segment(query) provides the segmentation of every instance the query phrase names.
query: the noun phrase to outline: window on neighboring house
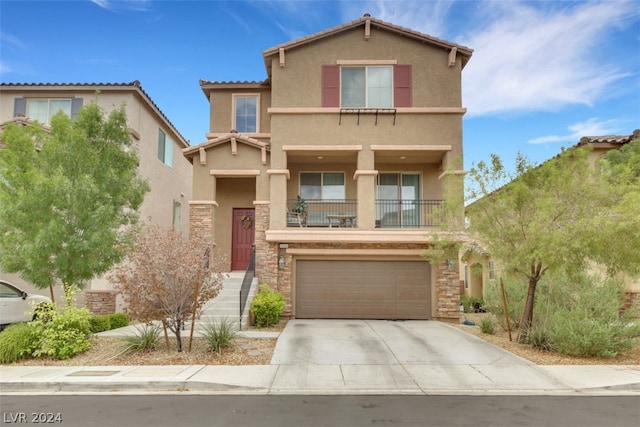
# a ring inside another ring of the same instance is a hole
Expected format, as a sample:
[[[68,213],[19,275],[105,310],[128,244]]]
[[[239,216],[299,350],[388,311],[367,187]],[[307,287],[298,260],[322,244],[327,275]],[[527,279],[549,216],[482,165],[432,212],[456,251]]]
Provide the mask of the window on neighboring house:
[[[171,139],[159,128],[158,141],[158,159],[164,162],[167,166],[172,167],[173,147],[173,143]]]
[[[397,64],[395,65],[376,65],[364,66],[322,65],[322,107],[359,108],[389,108],[412,107],[412,66],[405,64]]]
[[[344,173],[340,172],[302,172],[300,175],[300,195],[303,199],[310,200],[341,200],[345,198],[345,182]]]
[[[173,228],[177,230],[180,229],[181,221],[181,203],[178,201],[174,200],[173,203]]]
[[[21,116],[25,116],[44,124],[50,124],[51,119],[57,112],[61,111],[69,117],[75,120],[79,110],[83,104],[83,98],[30,98],[20,97],[14,99],[14,117]]]
[[[495,262],[492,260],[490,260],[488,264],[489,266],[489,279],[494,280],[495,278]]]
[[[393,74],[391,66],[369,66],[365,67],[341,67],[341,107],[370,108],[389,108],[393,107]]]
[[[469,276],[468,278],[469,272],[469,268],[467,264],[465,264],[464,267],[464,279],[465,289],[468,289],[469,287]]]
[[[234,118],[233,129],[240,133],[257,133],[259,126],[259,117],[258,113],[259,109],[259,95],[234,95]]]

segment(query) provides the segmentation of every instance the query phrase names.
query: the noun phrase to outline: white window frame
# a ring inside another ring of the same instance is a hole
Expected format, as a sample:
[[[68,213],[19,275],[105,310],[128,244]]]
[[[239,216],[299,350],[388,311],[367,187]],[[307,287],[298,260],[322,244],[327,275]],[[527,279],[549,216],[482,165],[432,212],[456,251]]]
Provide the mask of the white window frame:
[[[301,171],[299,174],[299,193],[303,199],[307,199],[302,193],[302,174],[320,174],[320,199],[309,199],[312,200],[346,200],[346,176],[345,172],[341,171]],[[343,190],[342,197],[336,198],[325,198],[323,193],[324,185],[324,174],[341,174],[343,178],[342,184]]]
[[[50,124],[52,117],[59,111],[61,111],[69,117],[71,117],[72,107],[72,98],[26,98],[26,116],[36,120],[39,118],[33,116],[33,113],[30,113],[30,105],[34,102],[40,102],[47,101],[47,117],[46,121],[37,120],[42,123]],[[53,112],[51,110],[51,101],[68,101],[68,110],[63,110],[59,109]]]
[[[254,134],[260,132],[260,117],[261,99],[259,93],[237,93],[232,95],[232,129],[236,130],[238,133],[249,134]],[[236,103],[239,98],[256,98],[256,128],[254,132],[249,132],[242,130],[238,129],[237,122]]]
[[[340,65],[340,102],[341,108],[393,108],[394,104],[394,69],[393,65],[381,64],[374,65]],[[343,81],[343,70],[348,68],[355,69],[364,69],[365,73],[364,93],[365,97],[365,106],[355,106],[343,105],[343,92],[344,88]],[[369,93],[369,70],[373,68],[386,68],[390,70],[390,83],[389,81],[390,94],[389,105],[383,106],[370,106]]]
[[[158,159],[164,163],[168,167],[172,168],[173,160],[173,140],[159,127],[158,138],[158,151],[157,155]],[[162,134],[164,138],[163,145],[161,151],[160,139]]]

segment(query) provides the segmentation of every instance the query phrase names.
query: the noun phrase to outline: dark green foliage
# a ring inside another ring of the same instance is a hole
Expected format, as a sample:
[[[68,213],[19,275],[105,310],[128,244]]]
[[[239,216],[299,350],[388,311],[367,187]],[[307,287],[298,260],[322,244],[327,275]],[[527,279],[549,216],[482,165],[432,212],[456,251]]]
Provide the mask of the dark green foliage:
[[[250,311],[255,315],[256,323],[256,327],[266,327],[278,323],[281,315],[285,307],[285,303],[283,294],[271,288],[266,284],[261,287],[260,291],[253,300],[252,302]]]
[[[0,332],[0,364],[11,363],[26,358],[31,357],[40,344],[41,336],[41,329],[29,323],[19,323],[8,326],[4,331]]]
[[[89,318],[90,325],[90,329],[92,333],[96,333],[106,331],[112,329],[109,315],[96,315]]]
[[[114,313],[109,315],[111,329],[117,329],[123,327],[128,326],[130,321],[129,316],[124,313]]]

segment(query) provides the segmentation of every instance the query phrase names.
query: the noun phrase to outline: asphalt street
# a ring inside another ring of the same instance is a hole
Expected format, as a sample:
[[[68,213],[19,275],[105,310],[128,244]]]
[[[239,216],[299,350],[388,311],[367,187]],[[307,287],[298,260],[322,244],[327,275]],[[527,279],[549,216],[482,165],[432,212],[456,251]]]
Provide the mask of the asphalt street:
[[[255,426],[267,427],[276,426],[343,426],[348,427],[371,426],[467,426],[481,427],[524,426],[637,427],[640,423],[640,409],[638,396],[484,396],[346,395],[339,396],[297,395],[258,396],[254,395],[102,395],[98,396],[76,395],[42,395],[38,396],[14,395],[1,397],[2,425],[24,425],[43,424],[70,427],[151,426],[155,427],[182,426],[232,427]]]

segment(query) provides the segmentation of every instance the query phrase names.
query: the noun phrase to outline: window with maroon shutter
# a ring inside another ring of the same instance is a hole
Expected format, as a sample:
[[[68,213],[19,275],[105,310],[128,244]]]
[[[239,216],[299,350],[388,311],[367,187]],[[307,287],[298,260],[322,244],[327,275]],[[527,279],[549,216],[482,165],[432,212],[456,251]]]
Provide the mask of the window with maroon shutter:
[[[322,107],[340,107],[340,67],[337,65],[322,65]]]
[[[364,108],[379,107],[381,106],[365,104],[360,105],[363,101],[355,105],[344,105],[346,99],[354,99],[354,96],[347,96],[342,93],[347,88],[341,88],[341,67],[338,65],[322,65],[322,107]],[[411,65],[395,65],[393,68],[393,108],[412,107],[412,80]],[[363,70],[370,68],[385,68],[383,67],[364,67],[348,67],[354,70],[359,68]],[[359,88],[365,91],[369,90],[368,84]],[[363,93],[361,97],[364,100],[370,98]]]
[[[394,65],[394,105],[396,108],[405,107],[412,107],[412,82],[411,65]]]

